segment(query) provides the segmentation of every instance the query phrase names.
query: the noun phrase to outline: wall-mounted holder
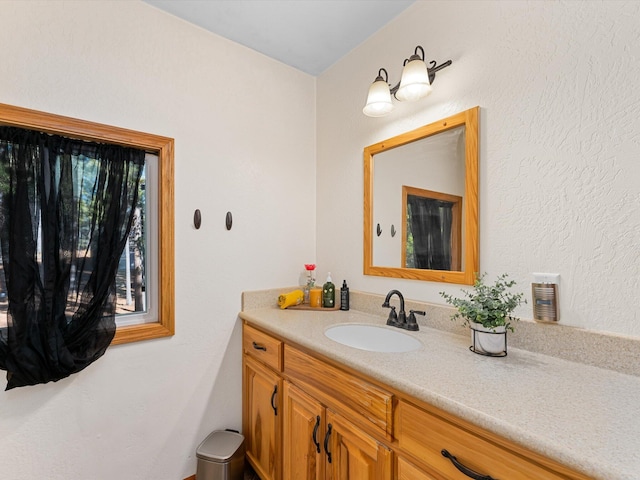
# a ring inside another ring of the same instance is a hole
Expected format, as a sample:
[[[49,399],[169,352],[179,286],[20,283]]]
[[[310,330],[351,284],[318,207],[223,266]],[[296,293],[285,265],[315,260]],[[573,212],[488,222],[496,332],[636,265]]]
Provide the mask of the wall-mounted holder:
[[[558,287],[560,279],[560,274],[554,273],[534,273],[532,275],[533,279],[532,286],[532,299],[534,320],[541,322],[557,322],[559,318],[558,305]]]
[[[391,237],[395,237],[396,231],[396,230],[393,224],[391,226]]]
[[[227,230],[231,230],[233,221],[231,212],[227,212],[225,221],[226,227]]]
[[[195,229],[200,229],[201,225],[202,218],[201,217],[201,213],[199,209],[196,209],[194,213],[193,221]]]
[[[376,232],[378,237],[382,234],[382,230],[380,224],[378,223],[376,228]]]
[[[557,284],[553,283],[532,283],[532,297],[534,320],[542,322],[558,322],[557,292]]]

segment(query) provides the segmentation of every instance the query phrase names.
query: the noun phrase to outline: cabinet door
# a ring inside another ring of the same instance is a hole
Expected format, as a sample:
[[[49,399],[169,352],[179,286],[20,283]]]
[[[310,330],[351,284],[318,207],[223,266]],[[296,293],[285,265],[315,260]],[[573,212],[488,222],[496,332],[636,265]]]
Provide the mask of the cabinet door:
[[[280,480],[281,426],[282,410],[281,406],[282,380],[276,373],[245,356],[244,361],[244,431],[247,457],[262,480]]]
[[[361,431],[343,417],[331,411],[327,411],[327,422],[328,448],[326,462],[328,480],[392,480],[392,457],[389,449]]]
[[[322,449],[322,442],[325,429],[324,414],[324,407],[317,401],[288,382],[284,382],[283,433],[283,480],[324,480],[324,453]]]

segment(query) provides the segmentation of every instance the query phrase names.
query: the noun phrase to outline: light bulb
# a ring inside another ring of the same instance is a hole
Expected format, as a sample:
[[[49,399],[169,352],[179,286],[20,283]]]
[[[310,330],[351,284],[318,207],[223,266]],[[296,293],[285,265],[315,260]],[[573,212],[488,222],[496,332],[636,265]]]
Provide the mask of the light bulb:
[[[432,89],[429,79],[428,71],[425,62],[418,57],[408,62],[404,67],[399,88],[395,95],[396,98],[401,101],[416,101],[426,96],[431,93]]]
[[[366,104],[363,110],[364,114],[371,117],[379,117],[385,115],[393,110],[389,85],[383,80],[381,76],[378,76],[370,88],[369,91]]]

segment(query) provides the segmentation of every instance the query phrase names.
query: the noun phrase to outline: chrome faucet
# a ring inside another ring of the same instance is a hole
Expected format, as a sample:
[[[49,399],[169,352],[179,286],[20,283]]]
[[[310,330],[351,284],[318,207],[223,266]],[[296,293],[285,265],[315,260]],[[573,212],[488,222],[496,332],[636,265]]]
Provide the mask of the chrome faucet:
[[[425,315],[425,311],[417,311],[411,310],[408,321],[406,316],[404,298],[400,291],[396,290],[391,290],[387,295],[383,304],[382,307],[391,309],[387,321],[387,325],[389,325],[413,331],[419,330],[415,315]],[[400,303],[400,310],[397,314],[394,306],[390,306],[389,301],[394,294],[398,296]]]

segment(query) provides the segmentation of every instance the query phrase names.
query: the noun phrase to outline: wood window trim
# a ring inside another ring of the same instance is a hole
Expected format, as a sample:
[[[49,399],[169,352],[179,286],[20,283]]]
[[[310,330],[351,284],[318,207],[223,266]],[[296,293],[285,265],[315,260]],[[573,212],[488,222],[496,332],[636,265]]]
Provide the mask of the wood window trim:
[[[111,344],[121,344],[175,335],[175,321],[174,298],[175,293],[174,272],[174,139],[43,112],[23,108],[0,103],[0,125],[12,126],[65,136],[77,139],[141,148],[158,156],[159,161],[158,176],[158,257],[159,305],[157,322],[135,325],[117,327],[115,336]]]
[[[461,247],[462,243],[462,221],[461,217],[462,213],[462,197],[434,191],[403,185],[402,188],[402,220],[401,265],[406,267],[407,221],[406,223],[408,196],[411,195],[430,199],[446,201],[452,204],[451,258],[451,271],[462,271]]]

